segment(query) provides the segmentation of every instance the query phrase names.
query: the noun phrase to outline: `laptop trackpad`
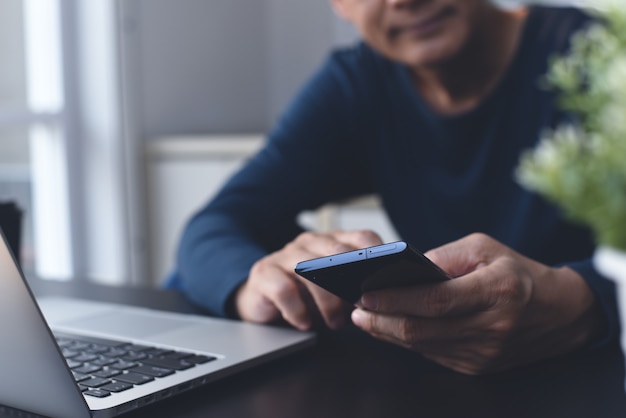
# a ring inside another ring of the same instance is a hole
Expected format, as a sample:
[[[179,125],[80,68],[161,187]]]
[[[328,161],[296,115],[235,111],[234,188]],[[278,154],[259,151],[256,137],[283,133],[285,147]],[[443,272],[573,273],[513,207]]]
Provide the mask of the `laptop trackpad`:
[[[189,321],[170,317],[163,315],[143,313],[139,311],[123,311],[119,312],[113,311],[107,311],[78,319],[56,322],[53,326],[57,328],[95,333],[110,334],[114,336],[125,337],[133,339],[143,338],[167,332],[191,325]]]

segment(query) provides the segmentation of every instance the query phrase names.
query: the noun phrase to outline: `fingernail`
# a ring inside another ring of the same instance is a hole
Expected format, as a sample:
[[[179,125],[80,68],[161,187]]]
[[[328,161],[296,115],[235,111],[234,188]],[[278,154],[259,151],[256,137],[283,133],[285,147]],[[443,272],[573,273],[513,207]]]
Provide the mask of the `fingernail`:
[[[366,314],[365,312],[359,309],[356,309],[352,312],[351,317],[352,321],[356,326],[361,327],[362,327],[365,322],[365,318]]]
[[[297,324],[296,327],[298,329],[301,331],[308,331],[311,327],[312,326],[311,322],[307,321],[302,321]]]
[[[328,324],[329,328],[333,330],[337,330],[341,328],[345,325],[345,320],[344,316],[339,316],[330,319]]]
[[[365,293],[367,294],[362,295],[360,300],[358,304],[361,308],[372,310],[376,310],[378,305],[378,299],[376,295],[371,293]]]

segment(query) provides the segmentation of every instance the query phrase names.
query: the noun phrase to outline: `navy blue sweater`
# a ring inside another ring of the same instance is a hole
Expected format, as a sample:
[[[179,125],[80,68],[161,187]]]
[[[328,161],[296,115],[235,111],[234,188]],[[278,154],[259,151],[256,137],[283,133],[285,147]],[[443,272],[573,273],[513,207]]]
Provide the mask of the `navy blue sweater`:
[[[539,87],[539,80],[546,72],[551,54],[567,51],[570,35],[589,21],[589,17],[577,9],[532,7],[525,26],[522,40],[510,69],[495,90],[477,108],[458,116],[443,116],[430,109],[417,92],[406,68],[381,56],[364,44],[334,52],[298,95],[270,135],[266,147],[225,185],[218,195],[192,218],[184,231],[179,249],[175,286],[183,290],[188,297],[215,314],[226,315],[231,294],[245,280],[254,261],[278,249],[302,231],[296,220],[299,213],[335,201],[371,193],[379,195],[390,219],[401,238],[424,251],[475,232],[484,232],[527,256],[550,265],[567,264],[579,271],[601,301],[608,321],[607,339],[617,333],[616,304],[612,284],[594,272],[590,259],[595,247],[590,231],[565,221],[559,211],[540,197],[519,187],[513,174],[523,151],[535,146],[543,130],[567,121],[569,116],[556,108],[554,94]]]

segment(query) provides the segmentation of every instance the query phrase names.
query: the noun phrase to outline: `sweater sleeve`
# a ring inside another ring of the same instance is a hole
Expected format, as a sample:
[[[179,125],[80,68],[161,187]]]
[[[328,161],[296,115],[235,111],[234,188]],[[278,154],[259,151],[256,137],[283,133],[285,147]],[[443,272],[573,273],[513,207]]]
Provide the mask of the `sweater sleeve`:
[[[350,145],[354,138],[355,102],[352,98],[350,77],[339,62],[331,56],[329,60],[298,95],[269,137],[266,146],[226,183],[215,198],[193,216],[184,229],[179,245],[176,271],[172,283],[194,302],[216,315],[233,316],[230,299],[239,285],[247,279],[250,268],[258,260],[269,253],[278,250],[303,230],[297,223],[297,216],[304,210],[312,210],[327,202],[359,195],[368,192],[367,182],[363,180],[362,160]]]
[[[597,298],[601,306],[605,319],[606,326],[604,334],[598,341],[593,344],[593,348],[603,346],[615,340],[620,335],[620,327],[616,296],[616,292],[614,283],[597,272],[593,266],[593,261],[590,259],[584,261],[568,264],[569,267],[573,269],[581,275]]]

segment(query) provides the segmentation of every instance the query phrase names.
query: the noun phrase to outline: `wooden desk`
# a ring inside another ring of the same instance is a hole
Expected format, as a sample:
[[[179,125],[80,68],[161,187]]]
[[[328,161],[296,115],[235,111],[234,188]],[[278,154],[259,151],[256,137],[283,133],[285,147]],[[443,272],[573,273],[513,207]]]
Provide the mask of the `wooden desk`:
[[[323,333],[314,347],[155,404],[125,416],[129,418],[149,417],[310,418],[356,417],[360,418],[445,417],[513,418],[517,417],[550,418],[626,417],[626,396],[624,392],[624,364],[620,349],[615,345],[591,352],[579,353],[494,376],[472,377],[459,374],[433,364],[406,350],[377,341],[353,328],[335,333]],[[184,312],[199,312],[178,294],[150,289],[116,288],[87,284],[52,283],[33,281],[31,285],[36,294],[53,294],[127,303]]]

